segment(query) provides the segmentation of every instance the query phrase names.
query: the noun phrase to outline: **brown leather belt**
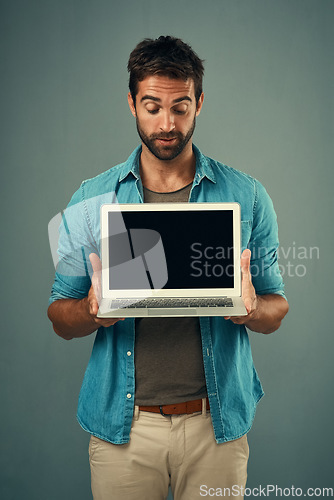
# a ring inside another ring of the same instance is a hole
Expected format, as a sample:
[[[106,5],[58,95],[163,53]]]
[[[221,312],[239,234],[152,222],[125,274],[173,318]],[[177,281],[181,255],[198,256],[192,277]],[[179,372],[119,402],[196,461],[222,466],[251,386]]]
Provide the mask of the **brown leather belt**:
[[[190,414],[202,411],[202,398],[197,400],[189,401],[182,403],[174,404],[170,405],[154,406],[139,406],[139,410],[148,412],[159,413],[165,416],[171,415]],[[209,410],[209,401],[206,397],[206,409]]]

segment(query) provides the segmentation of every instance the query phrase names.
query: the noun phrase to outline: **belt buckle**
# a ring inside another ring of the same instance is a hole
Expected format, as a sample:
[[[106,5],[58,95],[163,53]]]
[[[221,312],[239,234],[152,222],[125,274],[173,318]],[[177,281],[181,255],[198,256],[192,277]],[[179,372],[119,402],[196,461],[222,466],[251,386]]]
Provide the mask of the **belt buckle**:
[[[163,416],[169,416],[172,414],[165,414],[163,411],[163,406],[165,405],[161,405],[161,407],[159,404],[160,415],[161,414]]]

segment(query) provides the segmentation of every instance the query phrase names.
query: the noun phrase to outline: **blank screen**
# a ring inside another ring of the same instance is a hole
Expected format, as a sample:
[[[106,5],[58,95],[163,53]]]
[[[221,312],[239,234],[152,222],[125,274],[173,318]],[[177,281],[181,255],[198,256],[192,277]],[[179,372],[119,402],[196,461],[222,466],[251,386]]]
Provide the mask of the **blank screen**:
[[[129,230],[134,229],[148,229],[156,231],[161,237],[167,264],[168,280],[163,289],[173,289],[234,288],[233,259],[234,255],[233,242],[233,210],[227,210],[222,211],[216,210],[188,211],[148,211],[140,212],[124,211],[122,214],[127,232],[112,236],[113,244],[109,240],[109,256],[110,262],[125,262],[134,257],[131,247],[131,240]],[[114,212],[109,212],[109,234],[113,234],[112,228]],[[110,270],[110,280],[113,274]]]

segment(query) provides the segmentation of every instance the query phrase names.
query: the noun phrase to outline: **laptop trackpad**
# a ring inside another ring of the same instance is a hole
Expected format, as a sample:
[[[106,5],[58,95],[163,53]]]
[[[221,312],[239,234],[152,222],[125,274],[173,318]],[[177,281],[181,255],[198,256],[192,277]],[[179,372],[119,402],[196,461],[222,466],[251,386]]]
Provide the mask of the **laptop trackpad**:
[[[159,308],[148,308],[148,315],[151,316],[176,316],[174,315],[183,316],[196,316],[198,315],[197,310],[196,308],[191,308],[188,307],[184,308],[171,309]]]

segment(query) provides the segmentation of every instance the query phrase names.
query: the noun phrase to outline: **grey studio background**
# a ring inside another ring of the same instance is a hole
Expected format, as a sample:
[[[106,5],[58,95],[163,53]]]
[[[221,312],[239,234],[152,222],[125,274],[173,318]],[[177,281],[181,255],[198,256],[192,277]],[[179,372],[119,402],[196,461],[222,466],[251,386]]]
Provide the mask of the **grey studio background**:
[[[1,462],[0,497],[7,500],[87,500],[91,498],[87,448],[89,437],[76,422],[76,405],[83,375],[89,358],[94,336],[66,342],[55,335],[45,314],[54,272],[47,236],[48,221],[65,207],[82,180],[93,176],[126,159],[139,142],[134,121],[127,104],[127,61],[129,53],[142,38],[169,34],[182,37],[205,59],[205,102],[193,140],[205,154],[253,175],[265,185],[274,202],[279,222],[281,248],[280,259],[291,309],[279,332],[268,336],[250,333],[255,363],[266,393],[249,436],[250,454],[248,488],[274,484],[281,488],[333,488],[333,380],[332,353],[334,345],[332,319],[333,171],[332,167],[333,149],[333,1],[317,0],[171,0],[164,2],[145,0],[120,2],[99,0],[17,1],[2,1],[0,18],[2,83],[1,110],[2,297],[1,332]]]

